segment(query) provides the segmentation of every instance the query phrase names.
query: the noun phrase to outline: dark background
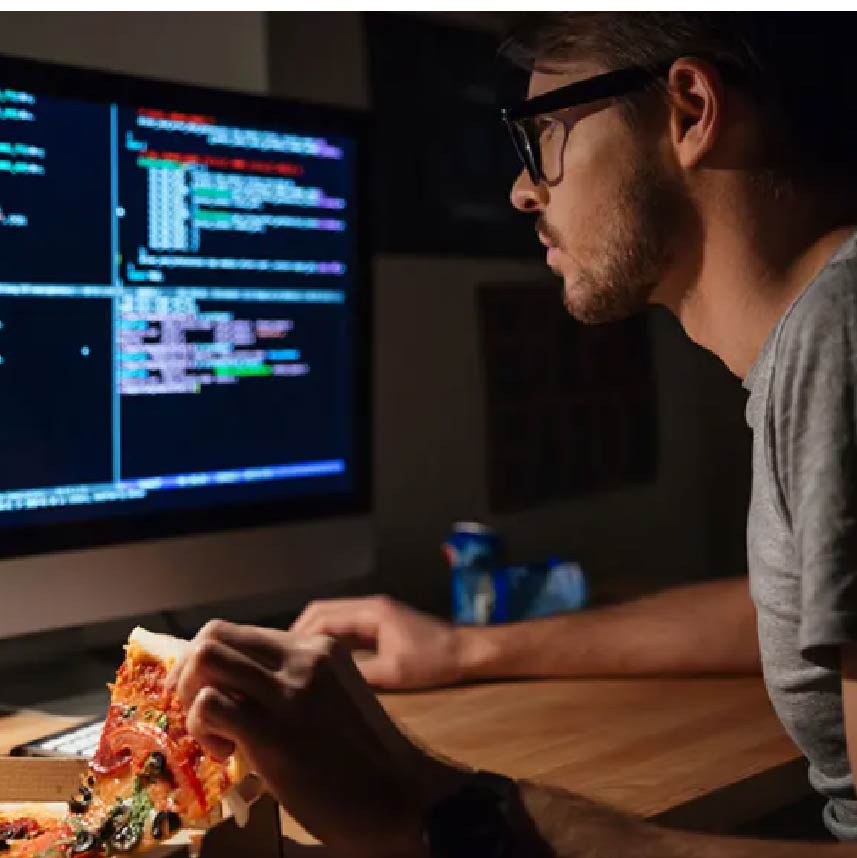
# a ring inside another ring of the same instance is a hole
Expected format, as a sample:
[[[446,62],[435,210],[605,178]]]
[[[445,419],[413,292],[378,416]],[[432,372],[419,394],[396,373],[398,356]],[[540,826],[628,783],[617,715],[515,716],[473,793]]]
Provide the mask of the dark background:
[[[672,317],[657,310],[647,314],[654,389],[656,469],[652,478],[540,501],[513,512],[494,512],[490,497],[486,356],[480,342],[479,290],[486,284],[531,284],[547,277],[530,219],[513,214],[494,240],[485,227],[470,250],[434,241],[451,235],[446,214],[421,220],[418,203],[427,190],[422,174],[375,159],[377,204],[399,220],[398,234],[414,243],[380,245],[374,257],[374,404],[376,576],[365,588],[392,592],[425,607],[447,608],[448,578],[438,547],[451,522],[462,517],[488,520],[503,530],[514,558],[532,559],[550,554],[581,560],[596,588],[618,596],[745,571],[744,533],[749,484],[749,434],[744,422],[745,393],[718,360],[689,342]],[[374,86],[366,16],[360,13],[15,13],[2,15],[0,51],[211,85],[247,89],[372,111],[379,129],[395,119],[381,103],[394,75],[425,90],[425,70],[403,58],[381,88]],[[405,16],[430,44],[440,28],[452,28],[465,43],[493,40],[486,17],[470,13],[414,14]],[[438,131],[422,127],[406,140],[422,164],[433,165],[438,155]],[[468,124],[463,135],[447,124],[444,150],[468,151],[474,136]],[[511,176],[499,175],[496,199],[506,199]],[[520,239],[507,239],[508,223],[518,229]],[[481,131],[500,142],[502,128]],[[449,48],[453,60],[462,54],[456,43]],[[433,193],[430,203],[453,206]],[[478,188],[486,187],[487,173],[479,173]],[[445,193],[457,196],[455,185],[444,184]],[[415,113],[421,105],[415,100],[407,106]],[[390,208],[389,187],[398,195]]]
[[[111,412],[109,390],[111,366],[111,305],[108,299],[90,298],[83,299],[0,297],[0,400],[3,414],[0,424],[0,450],[4,450],[0,472],[0,491],[112,481]],[[89,356],[81,354],[82,347],[89,346]],[[6,518],[16,517],[16,513],[3,513]]]
[[[497,41],[489,32],[401,13],[367,13],[364,18],[369,70],[369,82],[376,119],[375,150],[378,180],[373,234],[378,251],[394,253],[439,253],[470,257],[539,257],[539,247],[508,202],[508,187],[518,171],[517,160],[504,127],[497,121],[499,106],[525,88],[525,74],[513,72],[497,59]],[[408,176],[408,193],[403,195],[400,178]]]
[[[0,228],[0,282],[107,284],[110,280],[110,232],[109,111],[101,105],[81,105],[72,107],[60,100],[41,97],[36,105],[26,108],[37,115],[36,122],[4,121],[0,138],[5,142],[19,142],[42,147],[45,151],[45,159],[28,159],[45,165],[45,175],[2,174],[2,195],[0,201],[4,213],[22,213],[28,216],[29,226]],[[50,235],[49,247],[44,241]]]
[[[749,433],[744,420],[745,393],[718,359],[690,342],[671,315],[654,309],[628,328],[637,336],[645,329],[644,359],[642,429],[645,451],[635,472],[594,485],[588,478],[502,511],[492,499],[492,437],[515,429],[497,418],[490,393],[497,388],[484,338],[479,293],[490,285],[515,291],[541,282],[560,301],[559,282],[549,276],[529,218],[509,211],[501,226],[457,227],[468,240],[459,242],[449,212],[482,191],[506,203],[512,177],[502,165],[490,193],[487,165],[496,165],[494,145],[504,133],[490,103],[474,108],[472,81],[483,84],[506,78],[495,66],[493,22],[479,13],[414,13],[401,17],[378,14],[271,13],[266,20],[271,91],[372,110],[378,134],[395,127],[406,131],[378,143],[376,162],[379,217],[375,263],[375,472],[379,591],[389,591],[442,611],[447,607],[448,581],[438,547],[452,520],[476,518],[500,527],[516,561],[554,555],[581,560],[597,591],[615,599],[690,581],[744,573],[746,512],[749,498]],[[468,152],[469,162],[478,161],[472,176],[453,172],[449,152]],[[461,128],[453,121],[439,125],[440,103],[459,82],[449,116],[466,118]],[[513,374],[540,357],[524,350],[506,372]],[[468,66],[465,45],[492,68]],[[393,112],[393,94],[407,89],[411,96]],[[412,42],[395,44],[401,30],[416,33]],[[543,351],[558,347],[546,328]],[[555,443],[576,444],[573,433]],[[434,177],[440,192],[426,182],[426,174]],[[379,37],[382,54],[372,53]],[[433,216],[423,214],[426,199]]]

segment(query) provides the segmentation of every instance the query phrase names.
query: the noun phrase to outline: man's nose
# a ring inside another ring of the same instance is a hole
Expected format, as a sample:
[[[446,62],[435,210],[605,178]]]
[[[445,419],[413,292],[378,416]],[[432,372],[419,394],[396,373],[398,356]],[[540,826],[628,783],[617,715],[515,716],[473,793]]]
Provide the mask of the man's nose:
[[[523,169],[514,182],[510,194],[511,204],[519,211],[527,213],[543,210],[546,204],[547,190],[543,183],[534,186],[527,170]]]

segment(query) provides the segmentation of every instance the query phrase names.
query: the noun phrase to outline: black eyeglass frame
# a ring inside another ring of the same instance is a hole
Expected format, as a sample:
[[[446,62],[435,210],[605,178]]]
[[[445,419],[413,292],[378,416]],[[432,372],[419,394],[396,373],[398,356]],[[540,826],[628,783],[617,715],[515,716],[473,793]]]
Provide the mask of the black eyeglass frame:
[[[572,83],[542,95],[526,100],[515,106],[500,109],[501,118],[510,134],[515,149],[534,184],[552,184],[558,180],[548,180],[544,173],[538,134],[535,126],[525,121],[546,114],[564,110],[609,98],[614,98],[628,94],[641,88],[667,73],[675,60],[671,60],[650,67],[638,66],[623,68]],[[566,125],[566,137],[570,128]]]

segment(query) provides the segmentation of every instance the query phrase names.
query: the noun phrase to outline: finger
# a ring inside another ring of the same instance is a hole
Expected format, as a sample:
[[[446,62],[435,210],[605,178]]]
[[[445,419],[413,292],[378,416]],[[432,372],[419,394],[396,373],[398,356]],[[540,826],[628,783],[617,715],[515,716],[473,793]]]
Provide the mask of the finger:
[[[318,603],[315,607],[310,606],[289,630],[291,634],[305,636],[323,634],[339,637],[353,636],[372,643],[377,641],[379,630],[384,615],[382,605],[371,600],[340,600],[328,603]]]
[[[174,692],[176,687],[185,667],[188,657],[192,651],[193,643],[190,641],[184,641],[187,645],[182,647],[180,655],[176,657],[173,663],[169,668],[164,681],[164,685],[167,692]]]
[[[355,600],[333,599],[328,600],[313,601],[306,605],[298,617],[292,624],[289,631],[295,634],[303,634],[306,627],[309,623],[314,621],[314,618],[318,613],[333,610],[339,605],[345,601],[353,601]]]
[[[380,615],[382,607],[385,601],[384,597],[363,597],[355,599],[351,598],[333,599],[313,602],[309,604],[291,627],[289,632],[303,634],[308,633],[309,627],[315,627],[322,618],[345,617],[349,615],[364,617],[372,615]]]
[[[214,687],[208,686],[200,690],[188,711],[187,724],[189,733],[216,759],[224,760],[235,752],[236,744],[242,741],[249,733],[248,719],[250,707],[238,703]]]
[[[198,635],[199,639],[209,639],[221,642],[272,670],[277,670],[282,666],[284,645],[288,638],[288,633],[279,630],[249,625],[231,623],[221,620],[211,620],[203,626]]]
[[[283,645],[275,636],[284,637],[286,633],[250,626],[239,625],[216,619],[205,624],[196,635],[191,645],[170,670],[166,679],[166,688],[172,692],[177,686],[195,646],[205,641],[221,642],[271,670],[277,670],[281,667],[283,658]]]
[[[276,692],[276,677],[272,672],[245,655],[218,641],[204,640],[195,644],[185,661],[175,689],[176,696],[186,708],[191,706],[201,689],[207,686],[214,686],[218,690],[238,699],[250,698],[261,703],[272,699]]]
[[[222,764],[226,763],[231,756],[236,752],[235,742],[225,739],[213,734],[202,734],[198,740],[199,743],[206,752],[209,758],[215,762]]]
[[[209,752],[209,756],[216,762],[223,764],[235,753],[236,747],[234,742],[221,738],[215,735],[209,735],[204,737],[204,741],[200,743]]]
[[[189,710],[187,722],[189,733],[206,747],[215,749],[218,754],[227,747],[234,753],[240,750],[254,772],[262,772],[270,762],[272,751],[276,752],[276,741],[283,741],[281,736],[272,737],[270,732],[265,729],[265,712],[250,701],[238,702],[213,687],[202,689]],[[265,783],[261,775],[256,774],[252,786],[244,782],[245,787],[250,786],[257,796],[261,789],[267,789],[273,793],[274,789]]]

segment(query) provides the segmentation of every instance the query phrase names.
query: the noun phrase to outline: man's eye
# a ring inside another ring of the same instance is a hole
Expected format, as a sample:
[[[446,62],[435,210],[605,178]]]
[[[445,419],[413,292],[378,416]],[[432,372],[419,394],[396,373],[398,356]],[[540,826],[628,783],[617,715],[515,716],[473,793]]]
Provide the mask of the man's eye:
[[[549,140],[556,130],[557,122],[551,119],[539,119],[537,122],[537,128],[540,139],[544,141]]]

